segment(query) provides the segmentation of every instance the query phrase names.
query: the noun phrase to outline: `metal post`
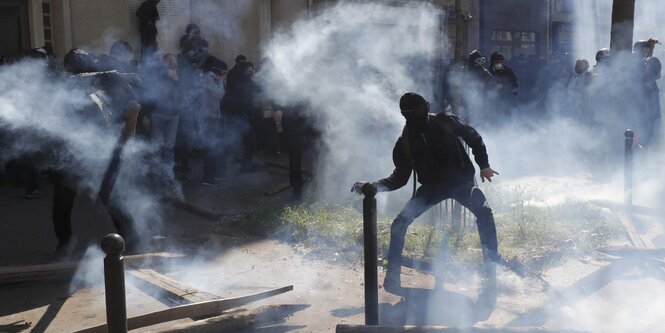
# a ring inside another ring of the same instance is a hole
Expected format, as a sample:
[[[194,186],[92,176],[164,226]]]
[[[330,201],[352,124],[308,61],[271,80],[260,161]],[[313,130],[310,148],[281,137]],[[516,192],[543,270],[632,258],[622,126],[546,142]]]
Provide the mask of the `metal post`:
[[[633,188],[633,150],[632,150],[634,138],[634,133],[631,129],[627,129],[624,134],[625,136],[625,143],[624,166],[624,202],[626,210],[629,212],[632,210]]]
[[[106,301],[107,329],[108,333],[127,333],[127,325],[126,302],[124,274],[124,264],[122,254],[125,247],[125,241],[120,235],[113,233],[105,236],[101,242],[101,246],[106,255],[104,262],[104,273]]]
[[[365,321],[366,325],[378,325],[379,321],[378,304],[378,283],[377,260],[377,212],[376,197],[377,189],[375,185],[368,183],[362,187],[362,191],[365,197],[363,201],[363,220],[364,242],[364,256],[365,268],[364,272],[365,284]]]

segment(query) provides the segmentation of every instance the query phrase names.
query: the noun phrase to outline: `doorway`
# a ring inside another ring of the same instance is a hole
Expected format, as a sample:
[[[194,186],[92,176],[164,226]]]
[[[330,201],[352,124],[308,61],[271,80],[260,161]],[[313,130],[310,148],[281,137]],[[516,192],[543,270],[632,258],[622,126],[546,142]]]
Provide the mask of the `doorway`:
[[[25,51],[29,49],[30,45],[28,18],[28,7],[26,1],[16,0],[0,0],[0,55],[4,55],[8,61],[12,61],[21,55]]]

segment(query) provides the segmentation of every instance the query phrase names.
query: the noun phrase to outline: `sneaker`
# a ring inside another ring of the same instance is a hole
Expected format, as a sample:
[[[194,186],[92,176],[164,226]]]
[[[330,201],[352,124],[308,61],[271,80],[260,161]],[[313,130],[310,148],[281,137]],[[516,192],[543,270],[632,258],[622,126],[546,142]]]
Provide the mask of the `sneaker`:
[[[401,274],[400,270],[388,267],[384,280],[383,286],[385,291],[398,295],[401,290],[401,279],[400,274]]]

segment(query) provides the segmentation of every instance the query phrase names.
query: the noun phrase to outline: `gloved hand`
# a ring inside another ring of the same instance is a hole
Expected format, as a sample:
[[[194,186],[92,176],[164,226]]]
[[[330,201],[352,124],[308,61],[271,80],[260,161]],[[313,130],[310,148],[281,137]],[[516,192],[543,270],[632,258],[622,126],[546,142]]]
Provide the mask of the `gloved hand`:
[[[363,194],[362,190],[363,186],[372,182],[364,181],[359,181],[354,184],[351,190],[351,192],[353,192],[357,194]]]

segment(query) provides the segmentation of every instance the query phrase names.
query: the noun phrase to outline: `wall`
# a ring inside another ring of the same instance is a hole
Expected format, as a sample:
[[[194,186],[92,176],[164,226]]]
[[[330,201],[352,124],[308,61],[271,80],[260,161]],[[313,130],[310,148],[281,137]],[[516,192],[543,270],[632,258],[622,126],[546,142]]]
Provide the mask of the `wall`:
[[[135,33],[130,27],[128,4],[128,0],[70,0],[71,35],[72,41],[72,47],[82,48],[88,51],[96,53],[107,53],[112,43],[116,40],[130,40]]]
[[[251,61],[257,64],[260,58],[260,36],[258,2],[267,0],[194,0],[192,4],[192,22],[197,23],[201,28],[203,37],[211,43],[209,49],[212,54],[223,59],[232,67],[235,56],[239,54],[244,54]]]
[[[308,0],[272,0],[271,7],[272,29],[273,33],[279,32],[281,30],[288,29],[290,25],[301,17],[306,17],[308,13]]]

